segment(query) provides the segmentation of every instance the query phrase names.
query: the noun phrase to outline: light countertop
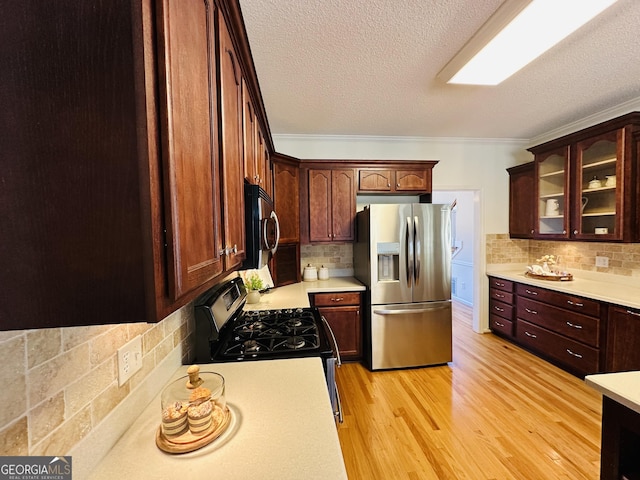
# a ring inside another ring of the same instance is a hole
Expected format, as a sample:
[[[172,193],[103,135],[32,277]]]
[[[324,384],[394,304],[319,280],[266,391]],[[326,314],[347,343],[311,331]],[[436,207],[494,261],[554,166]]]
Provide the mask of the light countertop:
[[[580,271],[573,272],[573,281],[549,281],[536,279],[525,276],[526,266],[512,266],[508,267],[487,265],[486,274],[494,277],[553,290],[632,308],[640,309],[640,278],[606,274],[596,272]]]
[[[629,371],[627,372],[620,372],[589,375],[585,377],[586,384],[608,397],[640,414],[640,371]]]
[[[274,288],[262,294],[260,302],[253,304],[245,304],[244,310],[254,310],[277,309],[304,307],[310,307],[308,293],[336,292],[365,291],[366,287],[356,279],[352,277],[334,277],[327,280],[317,281],[305,281],[289,285]]]
[[[298,358],[251,362],[236,362],[202,365],[202,371],[215,371],[225,376],[227,401],[232,413],[231,424],[223,434],[211,444],[193,452],[175,455],[163,452],[155,445],[155,436],[160,424],[160,394],[156,397],[93,472],[90,478],[94,480],[122,478],[150,479],[171,478],[243,480],[252,478],[281,480],[316,479],[347,479],[346,472],[320,358]],[[174,379],[186,374],[187,366],[182,366],[176,373]]]

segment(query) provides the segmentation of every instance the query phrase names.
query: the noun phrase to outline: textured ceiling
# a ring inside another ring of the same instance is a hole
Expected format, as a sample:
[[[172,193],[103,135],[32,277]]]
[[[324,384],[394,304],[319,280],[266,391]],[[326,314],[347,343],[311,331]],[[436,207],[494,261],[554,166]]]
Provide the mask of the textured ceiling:
[[[360,135],[528,139],[640,97],[640,0],[622,0],[500,85],[492,87],[447,85],[435,76],[499,6],[500,0],[240,0],[242,10],[272,134]]]

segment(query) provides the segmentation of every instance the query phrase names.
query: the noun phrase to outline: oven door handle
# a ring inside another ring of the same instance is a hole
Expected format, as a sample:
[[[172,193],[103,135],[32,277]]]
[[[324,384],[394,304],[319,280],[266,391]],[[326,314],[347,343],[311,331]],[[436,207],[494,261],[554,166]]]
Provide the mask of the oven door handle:
[[[334,382],[337,405],[337,410],[338,411],[334,412],[334,416],[338,415],[337,416],[339,423],[343,423],[344,419],[343,418],[343,414],[340,396],[339,391],[337,385],[338,384]]]
[[[333,348],[336,359],[337,360],[336,364],[339,368],[341,365],[341,360],[340,356],[337,342],[334,334],[332,329],[328,322],[324,316],[320,316],[329,333],[332,339],[333,343]]]

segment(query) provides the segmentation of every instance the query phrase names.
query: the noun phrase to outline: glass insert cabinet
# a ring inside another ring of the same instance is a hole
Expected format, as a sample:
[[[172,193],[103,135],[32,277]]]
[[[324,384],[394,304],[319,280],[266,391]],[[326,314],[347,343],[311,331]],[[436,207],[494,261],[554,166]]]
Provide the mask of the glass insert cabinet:
[[[534,239],[564,239],[637,242],[639,237],[640,217],[638,197],[640,193],[640,174],[638,167],[638,148],[640,144],[640,112],[634,112],[529,149],[535,155],[535,214]]]

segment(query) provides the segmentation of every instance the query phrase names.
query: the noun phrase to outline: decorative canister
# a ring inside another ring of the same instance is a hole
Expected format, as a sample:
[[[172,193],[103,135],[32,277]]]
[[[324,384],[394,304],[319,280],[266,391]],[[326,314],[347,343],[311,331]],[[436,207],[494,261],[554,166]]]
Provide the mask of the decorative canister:
[[[319,268],[318,273],[318,279],[321,280],[328,280],[329,278],[329,269],[325,267],[323,265]]]
[[[303,280],[306,281],[317,281],[318,279],[318,275],[317,268],[309,264],[304,268],[303,273]]]

